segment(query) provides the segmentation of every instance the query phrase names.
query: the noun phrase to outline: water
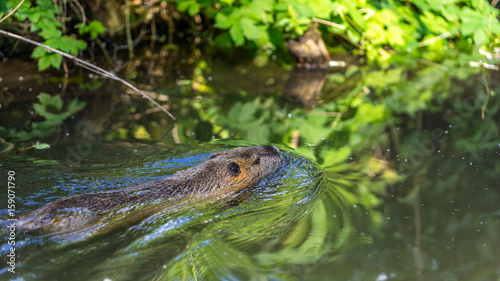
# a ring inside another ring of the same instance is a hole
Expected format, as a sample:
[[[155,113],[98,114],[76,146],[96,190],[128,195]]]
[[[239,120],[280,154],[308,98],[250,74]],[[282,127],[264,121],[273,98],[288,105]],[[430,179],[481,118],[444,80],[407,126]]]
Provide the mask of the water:
[[[351,217],[352,213],[358,213],[324,175],[320,168],[314,162],[290,153],[284,152],[285,165],[278,173],[266,179],[253,188],[245,190],[232,199],[205,205],[187,205],[175,206],[137,223],[96,237],[82,237],[79,232],[60,235],[18,233],[19,276],[28,279],[34,276],[41,280],[68,278],[75,280],[103,280],[107,278],[114,280],[171,280],[177,278],[191,278],[193,273],[200,278],[210,276],[216,279],[234,277],[240,279],[292,276],[293,264],[314,263],[333,249],[343,249],[346,245],[345,240],[356,233]],[[180,152],[172,149],[158,147],[134,148],[115,147],[114,150],[100,151],[101,159],[126,153],[130,160],[125,164],[93,163],[91,167],[81,167],[82,178],[94,178],[94,191],[103,191],[123,184],[123,175],[150,180],[173,173],[180,167],[185,168],[206,160],[214,149],[202,149],[194,147],[189,151]],[[38,202],[45,198],[53,199],[77,193],[86,193],[89,189],[83,189],[89,182],[78,180],[78,175],[72,178],[63,171],[53,170],[41,186],[35,181],[40,175],[26,174],[23,169],[16,168],[22,192],[41,188],[41,193],[31,191],[30,201]],[[36,208],[36,204],[21,204],[20,209],[25,212]],[[280,274],[274,273],[275,267],[287,260]],[[93,168],[104,165],[107,176]],[[54,194],[49,197],[45,189],[54,190]],[[19,198],[30,198],[21,193]]]
[[[0,179],[5,180],[9,170],[16,173],[18,215],[27,213],[61,197],[116,189],[152,181],[203,162],[214,152],[236,146],[274,144],[282,150],[286,164],[277,174],[233,198],[208,204],[196,203],[173,205],[149,218],[99,235],[72,233],[64,235],[18,233],[16,275],[4,271],[0,279],[52,280],[305,280],[499,280],[500,179],[499,80],[496,73],[470,67],[468,59],[444,62],[446,68],[426,67],[413,62],[395,64],[385,69],[352,65],[325,73],[286,71],[276,66],[257,68],[245,64],[230,66],[215,60],[192,65],[192,69],[181,69],[177,78],[150,85],[157,97],[178,119],[174,122],[144,100],[126,94],[115,84],[94,79],[89,82],[69,83],[57,91],[47,82],[31,84],[27,74],[22,82],[5,76],[0,80],[1,102]],[[62,114],[73,100],[85,101],[87,106],[69,117],[52,132],[32,105],[41,91],[61,96],[64,105],[60,112],[48,107],[55,114]],[[25,149],[37,140],[51,145],[50,149]],[[189,78],[192,72],[196,86],[186,86],[175,80]],[[7,236],[2,234],[2,255],[5,260]],[[7,207],[0,207],[2,219],[8,215]],[[489,89],[497,94],[488,96],[485,80]],[[7,194],[7,187],[3,185],[1,194]]]

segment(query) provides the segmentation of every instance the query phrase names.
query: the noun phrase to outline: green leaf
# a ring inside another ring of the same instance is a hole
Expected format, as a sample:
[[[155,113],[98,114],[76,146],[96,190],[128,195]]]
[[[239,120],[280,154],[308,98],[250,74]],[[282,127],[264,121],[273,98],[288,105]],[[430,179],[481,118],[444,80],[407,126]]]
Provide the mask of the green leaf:
[[[39,59],[38,64],[39,70],[42,71],[50,67],[51,66],[57,69],[60,69],[60,66],[62,62],[62,55],[54,53],[53,54],[49,54],[44,56]]]
[[[189,6],[188,10],[188,14],[191,16],[193,16],[199,13],[200,9],[199,4],[195,3],[197,4],[193,4]]]
[[[490,42],[490,38],[489,37],[484,30],[479,30],[475,32],[473,36],[474,43],[478,46],[484,45],[489,43]]]
[[[47,106],[51,106],[55,108],[55,110],[59,111],[62,109],[63,103],[61,98],[59,95],[53,96],[53,97],[46,93],[40,93],[40,97],[39,100],[42,105]]]
[[[34,146],[35,149],[39,149],[39,150],[43,149],[47,149],[50,148],[50,145],[46,143],[41,143],[37,142]]]
[[[52,29],[57,29],[58,27],[62,27],[62,23],[54,19],[46,17],[42,17],[38,22],[32,22],[31,27],[31,31],[34,32],[39,30]]]
[[[252,20],[248,18],[243,18],[240,20],[241,26],[241,28],[245,37],[250,40],[254,40],[258,38],[259,36],[259,30],[256,25],[254,20]]]
[[[405,44],[404,36],[405,34],[401,26],[402,25],[392,25],[388,26],[388,31],[386,34],[388,42],[393,46],[404,46]]]
[[[284,47],[284,35],[282,31],[278,29],[270,27],[268,31],[269,35],[270,41],[274,46],[279,46]]]
[[[229,33],[226,32],[219,35],[214,38],[213,42],[216,47],[221,48],[228,49],[232,47],[233,45],[233,41]]]
[[[85,107],[86,106],[86,102],[84,101],[78,101],[78,99],[73,99],[68,105],[68,111],[72,114],[79,111]]]
[[[450,27],[448,23],[444,18],[438,15],[436,15],[428,11],[425,11],[421,17],[420,15],[420,18],[427,28],[431,31],[436,34],[441,34],[450,31]]]
[[[262,49],[255,57],[254,59],[254,63],[257,67],[261,67],[266,66],[269,60],[269,55],[266,51]]]
[[[215,18],[215,23],[216,21],[215,27],[223,29],[228,29],[234,22],[233,17],[230,17],[225,15],[221,13],[218,13]]]
[[[42,116],[46,115],[46,111],[44,106],[40,104],[36,103],[35,104],[34,102],[33,107],[35,111],[36,112]]]
[[[105,28],[101,22],[96,20],[91,21],[88,25],[84,25],[79,28],[79,34],[91,33],[90,34],[91,38],[96,39],[100,34],[104,33],[106,29]]]
[[[76,39],[76,38],[65,36],[58,38],[53,38],[49,39],[44,43],[52,47],[68,53],[75,55],[77,55],[79,51],[85,49],[87,45],[86,41]]]
[[[488,21],[489,21],[488,17],[484,15],[479,12],[473,10],[468,7],[464,7],[462,10],[462,14],[461,19],[462,23],[460,26],[460,32],[465,36],[472,35],[480,29],[488,29]]]
[[[192,0],[187,0],[189,1],[179,1],[177,6],[177,10],[181,12],[183,12],[187,10],[191,5],[196,4],[196,1]]]
[[[45,39],[54,38],[58,38],[62,35],[62,31],[54,28],[45,28],[38,34]]]
[[[33,51],[31,55],[31,58],[38,58],[42,57],[47,53],[48,53],[47,49],[43,48],[45,47],[37,46]]]
[[[322,166],[332,166],[336,164],[340,163],[346,160],[350,157],[352,152],[350,147],[342,147],[337,150],[330,149],[322,151],[322,156],[324,160]]]
[[[240,114],[239,117],[239,122],[244,123],[255,119],[254,116],[257,110],[257,108],[256,104],[252,103],[245,103],[241,108],[238,113]]]
[[[236,22],[229,30],[229,33],[236,46],[241,46],[243,45],[245,41],[242,31],[240,23]]]

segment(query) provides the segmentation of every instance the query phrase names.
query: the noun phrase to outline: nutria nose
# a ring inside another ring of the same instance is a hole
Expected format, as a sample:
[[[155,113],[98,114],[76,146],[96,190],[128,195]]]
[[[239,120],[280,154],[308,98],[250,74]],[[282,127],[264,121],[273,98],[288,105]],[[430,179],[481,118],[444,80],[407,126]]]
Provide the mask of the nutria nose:
[[[275,146],[272,146],[272,147],[276,153],[280,154],[280,150]]]

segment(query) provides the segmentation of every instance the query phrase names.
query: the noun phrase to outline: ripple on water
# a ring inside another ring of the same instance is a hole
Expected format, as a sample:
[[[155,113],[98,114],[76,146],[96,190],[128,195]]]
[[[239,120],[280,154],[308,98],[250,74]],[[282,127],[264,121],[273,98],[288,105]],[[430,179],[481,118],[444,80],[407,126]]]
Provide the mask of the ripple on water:
[[[149,280],[162,276],[163,280],[202,278],[225,279],[235,276],[239,279],[274,276],[272,267],[284,272],[293,271],[296,264],[312,262],[341,247],[340,237],[346,239],[346,234],[339,235],[343,229],[349,229],[350,215],[342,196],[325,176],[317,164],[312,161],[288,152],[283,152],[284,166],[274,175],[263,180],[256,186],[242,191],[236,196],[217,201],[173,206],[137,224],[120,228],[108,234],[89,238],[79,243],[52,243],[42,239],[44,247],[28,254],[30,247],[25,247],[26,254],[23,265],[24,272],[41,276],[70,276],[75,280],[88,280],[91,273],[91,279],[100,280]],[[159,169],[174,163],[180,168],[204,161],[210,154],[197,152],[176,160],[161,159],[158,155],[156,161],[151,158],[147,168]]]

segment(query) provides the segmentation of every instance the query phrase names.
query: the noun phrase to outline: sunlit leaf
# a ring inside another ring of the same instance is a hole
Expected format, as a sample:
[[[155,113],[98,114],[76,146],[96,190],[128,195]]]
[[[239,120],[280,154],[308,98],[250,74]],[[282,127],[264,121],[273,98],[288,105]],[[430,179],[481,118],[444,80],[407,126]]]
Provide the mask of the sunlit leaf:
[[[229,33],[236,46],[241,46],[243,45],[245,41],[242,31],[241,26],[239,22],[237,22],[229,29]]]

